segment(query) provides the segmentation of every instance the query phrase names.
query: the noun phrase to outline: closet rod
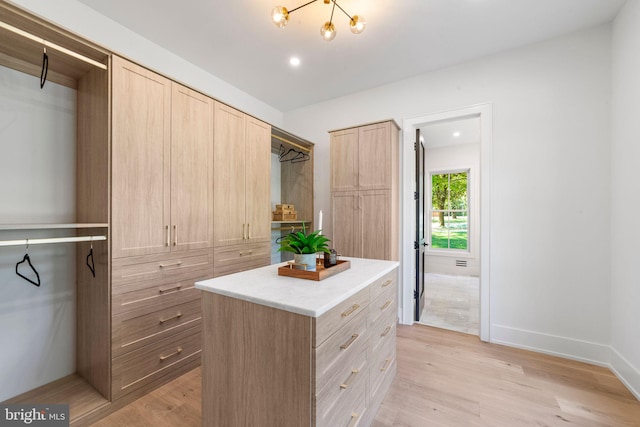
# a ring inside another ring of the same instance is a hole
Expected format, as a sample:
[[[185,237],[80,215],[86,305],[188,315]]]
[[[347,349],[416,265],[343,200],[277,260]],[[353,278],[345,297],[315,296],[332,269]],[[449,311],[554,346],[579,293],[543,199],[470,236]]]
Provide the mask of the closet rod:
[[[284,138],[278,136],[274,134],[271,134],[271,136],[283,142],[287,143],[308,153],[310,153],[311,150],[308,148],[300,145]]]
[[[96,236],[80,236],[72,237],[52,238],[30,239],[14,240],[0,241],[0,246],[20,246],[40,244],[57,243],[79,242],[92,241],[102,241],[106,240],[106,236],[102,235],[98,235]]]
[[[72,51],[63,47],[22,30],[0,21],[0,27],[33,41],[41,44],[45,47],[59,51],[82,61],[107,71],[107,66],[99,62],[85,56]]]

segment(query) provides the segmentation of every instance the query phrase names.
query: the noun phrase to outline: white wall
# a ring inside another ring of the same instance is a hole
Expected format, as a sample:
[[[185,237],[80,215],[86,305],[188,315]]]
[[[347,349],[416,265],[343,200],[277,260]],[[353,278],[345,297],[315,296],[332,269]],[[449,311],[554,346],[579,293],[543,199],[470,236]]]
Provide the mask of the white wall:
[[[75,222],[75,144],[76,94],[74,90],[48,82],[41,91],[38,78],[0,67],[0,192],[0,224]],[[32,262],[40,276],[42,286],[36,287],[15,274],[15,264],[22,260],[26,250],[24,246],[0,247],[0,284],[2,288],[0,303],[0,385],[0,401],[75,372],[75,244],[58,245],[31,245],[28,252]],[[18,240],[32,238],[61,236],[64,231],[39,230],[19,231],[0,231],[0,240]],[[24,264],[20,269],[21,273],[35,280]]]
[[[281,112],[181,58],[135,33],[118,23],[102,15],[85,5],[75,0],[11,0],[17,5],[36,14],[41,16],[102,46],[166,76],[182,83],[280,128],[283,120]]]
[[[489,102],[493,104],[493,185],[491,205],[491,340],[598,361],[608,349],[610,329],[609,290],[610,267],[609,238],[606,215],[609,204],[610,173],[609,158],[611,74],[610,69],[610,26],[590,30],[426,74],[363,92],[284,113],[285,128],[315,143],[315,168],[316,208],[330,213],[328,181],[329,162],[327,130],[345,127],[387,118],[404,119]]]
[[[615,21],[613,28],[612,55],[613,94],[612,99],[612,145],[611,168],[612,173],[611,200],[611,217],[607,224],[611,233],[611,245],[612,285],[611,300],[612,346],[614,350],[612,365],[617,372],[627,380],[627,384],[635,390],[636,395],[640,400],[640,289],[637,270],[637,266],[640,255],[640,230],[637,226],[634,216],[640,209],[640,196],[637,173],[640,156],[640,129],[637,124],[640,114],[640,2],[636,0],[627,2]]]
[[[475,144],[464,144],[445,147],[427,148],[425,159],[425,174],[427,182],[425,192],[428,198],[431,186],[430,181],[431,174],[439,172],[469,170],[468,180],[469,184],[467,191],[469,202],[469,230],[468,251],[449,251],[435,250],[428,246],[426,251],[425,272],[433,273],[476,276],[480,275],[479,250],[480,233],[479,222],[479,190],[480,146],[478,142]],[[456,267],[456,260],[467,260],[467,267]],[[425,221],[430,222],[431,218],[426,211]]]

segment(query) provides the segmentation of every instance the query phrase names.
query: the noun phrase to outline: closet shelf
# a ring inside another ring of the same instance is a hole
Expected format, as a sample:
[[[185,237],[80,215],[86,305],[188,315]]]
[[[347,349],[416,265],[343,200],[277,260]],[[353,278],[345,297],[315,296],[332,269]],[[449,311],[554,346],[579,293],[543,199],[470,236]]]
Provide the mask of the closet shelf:
[[[0,224],[0,231],[15,230],[35,230],[58,229],[74,229],[97,228],[108,228],[108,223],[44,223],[40,224]]]
[[[293,220],[286,221],[286,220],[284,221],[272,221],[272,224],[300,224],[304,223],[306,224],[310,224],[313,222],[311,221]]]

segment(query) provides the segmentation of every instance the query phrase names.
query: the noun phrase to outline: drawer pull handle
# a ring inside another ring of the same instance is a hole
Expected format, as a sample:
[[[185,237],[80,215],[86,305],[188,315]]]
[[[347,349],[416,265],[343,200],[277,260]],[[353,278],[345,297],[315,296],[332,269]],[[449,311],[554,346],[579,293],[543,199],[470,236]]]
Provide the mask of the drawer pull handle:
[[[358,374],[359,370],[355,369],[353,369],[349,377],[346,382],[340,385],[340,389],[346,389],[348,388],[350,384],[350,380],[351,380]]]
[[[391,364],[392,358],[390,357],[386,359],[385,358],[385,363],[383,367],[381,368],[380,369],[381,373],[383,371],[386,371],[388,369],[390,362]]]
[[[346,350],[359,336],[358,334],[353,334],[349,340],[345,343],[340,346],[341,351],[342,350]]]
[[[384,331],[380,334],[380,337],[384,337],[390,332],[392,327],[390,325],[386,327]]]
[[[172,267],[176,266],[180,266],[182,265],[182,261],[178,261],[178,262],[166,264],[159,264],[159,267],[162,268]]]
[[[381,285],[382,288],[389,286],[393,281],[390,279],[388,280]]]
[[[163,319],[160,319],[159,322],[160,324],[164,324],[166,322],[170,320],[177,319],[179,319],[182,315],[181,311],[180,313],[179,311],[177,314],[171,317]]]
[[[180,347],[178,347],[175,352],[172,353],[167,355],[162,355],[159,357],[160,361],[163,361],[171,357],[178,355],[182,352],[182,348]]]
[[[380,307],[381,312],[382,311],[386,309],[392,302],[392,300],[387,300],[384,305]]]
[[[359,417],[359,414],[357,413],[352,413],[351,415],[351,419],[348,425],[346,426],[349,427],[353,426],[356,424]]]
[[[182,285],[178,285],[173,287],[164,289],[159,289],[159,293],[161,294],[172,291],[176,291],[181,289]]]
[[[358,304],[354,304],[347,310],[340,315],[343,317],[347,317],[356,311],[361,306]]]

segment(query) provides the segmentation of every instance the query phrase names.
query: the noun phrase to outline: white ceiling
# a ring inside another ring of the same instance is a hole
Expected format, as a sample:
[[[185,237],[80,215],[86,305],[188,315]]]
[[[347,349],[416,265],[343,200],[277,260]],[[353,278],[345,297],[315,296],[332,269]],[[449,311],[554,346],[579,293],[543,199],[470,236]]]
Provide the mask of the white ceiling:
[[[481,142],[480,125],[480,120],[479,116],[458,119],[446,120],[420,127],[420,131],[427,149],[466,144],[477,144]]]
[[[270,14],[274,6],[283,5],[290,10],[303,4],[308,0],[78,0],[83,3],[255,97],[284,112],[300,107],[367,89],[490,54],[558,36],[611,21],[625,0],[338,0],[338,4],[351,14],[363,15],[368,23],[365,32],[356,36],[349,31],[348,18],[337,9],[334,16],[338,36],[331,42],[321,40],[320,26],[329,19],[332,7],[321,0],[292,13],[287,28],[278,29],[271,23]],[[303,61],[298,68],[292,68],[287,61],[294,54]]]

